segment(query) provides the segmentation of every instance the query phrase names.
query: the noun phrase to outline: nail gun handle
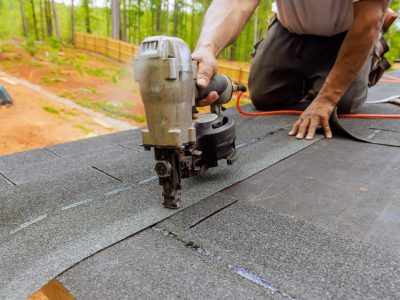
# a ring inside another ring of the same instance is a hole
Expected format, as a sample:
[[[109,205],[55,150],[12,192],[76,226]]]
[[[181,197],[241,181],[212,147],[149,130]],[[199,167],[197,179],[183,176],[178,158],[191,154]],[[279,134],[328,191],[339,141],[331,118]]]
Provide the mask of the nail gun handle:
[[[232,93],[232,84],[229,78],[225,76],[220,74],[216,74],[212,79],[209,84],[208,87],[203,89],[197,88],[197,91],[195,99],[197,101],[207,98],[210,92],[215,91],[220,95],[224,94],[230,87]]]

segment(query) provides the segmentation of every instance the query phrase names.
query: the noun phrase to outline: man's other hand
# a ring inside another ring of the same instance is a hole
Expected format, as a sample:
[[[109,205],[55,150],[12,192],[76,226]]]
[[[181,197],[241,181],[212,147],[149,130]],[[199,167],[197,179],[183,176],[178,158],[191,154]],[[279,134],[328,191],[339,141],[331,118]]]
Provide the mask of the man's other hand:
[[[303,139],[312,140],[315,136],[317,128],[321,125],[323,129],[326,138],[332,138],[332,133],[329,124],[329,120],[334,110],[335,106],[328,102],[322,101],[317,97],[301,115],[297,121],[294,125],[289,133],[290,136],[296,136],[297,139]]]

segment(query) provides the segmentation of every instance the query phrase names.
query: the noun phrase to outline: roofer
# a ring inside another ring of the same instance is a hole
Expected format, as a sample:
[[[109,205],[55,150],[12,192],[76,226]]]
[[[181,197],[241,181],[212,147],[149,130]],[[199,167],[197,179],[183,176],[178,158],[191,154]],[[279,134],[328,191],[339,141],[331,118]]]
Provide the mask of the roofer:
[[[277,16],[270,24],[268,32],[263,40],[255,45],[252,60],[249,81],[251,100],[256,108],[262,110],[280,109],[297,103],[304,98],[315,98],[300,116],[289,133],[299,139],[313,139],[317,128],[321,125],[327,138],[332,138],[329,120],[336,106],[339,113],[354,113],[366,100],[375,45],[379,38],[390,0],[276,0]],[[214,0],[206,13],[201,34],[193,58],[199,61],[199,67],[197,83],[201,87],[205,87],[217,69],[216,57],[231,43],[236,39],[261,0]],[[201,104],[212,102],[219,96],[213,92]]]

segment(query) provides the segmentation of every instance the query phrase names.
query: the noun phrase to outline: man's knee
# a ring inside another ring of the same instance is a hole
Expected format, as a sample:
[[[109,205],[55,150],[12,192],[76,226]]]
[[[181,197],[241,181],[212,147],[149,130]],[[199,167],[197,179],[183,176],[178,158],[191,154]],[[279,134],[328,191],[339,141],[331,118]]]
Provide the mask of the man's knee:
[[[272,109],[278,105],[280,104],[276,102],[277,99],[272,96],[271,93],[257,87],[251,87],[249,84],[250,90],[250,97],[252,102],[256,109],[261,110],[267,110]]]
[[[337,106],[338,108],[338,113],[342,114],[355,113],[361,108],[366,101],[367,100],[368,90],[366,86],[362,91],[356,90],[351,90],[345,93],[345,94],[339,102]]]
[[[266,82],[263,84],[253,84],[249,80],[250,97],[253,104],[257,109],[262,110],[268,110],[279,109],[298,103],[302,99],[303,95],[303,86],[302,82],[292,84],[288,84],[284,86],[266,86]]]

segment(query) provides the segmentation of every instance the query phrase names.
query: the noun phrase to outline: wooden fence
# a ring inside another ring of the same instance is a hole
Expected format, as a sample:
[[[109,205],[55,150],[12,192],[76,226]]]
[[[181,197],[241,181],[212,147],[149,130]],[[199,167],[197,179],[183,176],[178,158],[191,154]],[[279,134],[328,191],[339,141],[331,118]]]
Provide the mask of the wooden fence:
[[[135,57],[138,51],[138,47],[134,45],[121,41],[109,38],[101,37],[83,33],[75,33],[74,42],[74,46],[77,48],[83,49],[108,56],[109,57],[125,63],[131,63]],[[218,68],[218,72],[226,75],[236,82],[238,82],[247,86],[249,74],[249,69],[241,68],[227,65],[226,63],[219,63]]]
[[[75,33],[74,40],[74,46],[77,48],[84,49],[93,52],[105,55],[109,57],[125,63],[131,63],[136,55],[138,47],[134,45],[128,43],[113,39],[104,37],[100,37],[88,34],[82,33]]]

